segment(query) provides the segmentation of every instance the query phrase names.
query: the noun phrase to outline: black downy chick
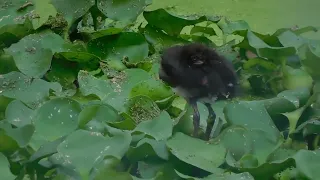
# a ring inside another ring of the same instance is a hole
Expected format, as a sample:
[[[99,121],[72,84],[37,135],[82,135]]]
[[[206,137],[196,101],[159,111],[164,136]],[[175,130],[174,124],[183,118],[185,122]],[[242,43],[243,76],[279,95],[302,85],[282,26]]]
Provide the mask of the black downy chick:
[[[194,112],[193,115],[193,121],[194,129],[193,136],[198,137],[200,118],[200,116],[197,105],[198,101],[205,104],[209,112],[209,116],[207,121],[207,125],[204,139],[209,140],[216,116],[211,106],[212,103],[218,100],[230,98],[234,97],[237,94],[239,85],[237,76],[232,63],[219,55],[212,49],[202,44],[194,43],[185,45],[176,45],[164,50],[161,57],[161,63],[159,73],[159,78],[172,87],[176,93],[186,99],[188,103],[192,106]]]

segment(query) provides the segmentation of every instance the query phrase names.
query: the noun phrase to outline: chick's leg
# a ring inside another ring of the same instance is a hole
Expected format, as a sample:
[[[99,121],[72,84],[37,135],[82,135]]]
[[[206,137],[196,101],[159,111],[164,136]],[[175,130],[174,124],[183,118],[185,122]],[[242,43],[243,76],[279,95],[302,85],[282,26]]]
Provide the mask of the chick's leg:
[[[198,132],[199,134],[200,118],[200,114],[197,106],[197,102],[195,100],[191,100],[193,101],[190,101],[190,105],[192,106],[194,112],[193,113],[193,122],[194,128],[193,135],[196,139],[199,135]]]
[[[211,104],[207,103],[205,103],[205,105],[207,108],[209,113],[207,121],[207,125],[205,135],[205,140],[209,140],[211,132],[213,128],[215,122],[216,116],[216,115],[213,109],[212,110]]]

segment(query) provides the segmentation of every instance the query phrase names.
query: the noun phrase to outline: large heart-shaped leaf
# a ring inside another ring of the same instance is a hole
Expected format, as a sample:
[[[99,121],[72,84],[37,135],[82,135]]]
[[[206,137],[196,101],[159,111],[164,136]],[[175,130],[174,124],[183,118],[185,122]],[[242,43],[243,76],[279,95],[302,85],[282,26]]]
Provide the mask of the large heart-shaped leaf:
[[[33,118],[34,126],[35,124],[36,131],[32,139],[32,147],[37,150],[42,144],[47,142],[52,141],[69,134],[75,130],[78,126],[78,117],[81,110],[80,104],[76,101],[68,98],[55,98],[47,102],[37,109]],[[53,131],[49,129],[56,129]]]
[[[49,16],[54,16],[56,15],[56,11],[54,7],[49,3],[49,0],[36,0],[26,1],[28,2],[21,0],[14,0],[12,1],[4,1],[0,2],[1,11],[0,12],[0,17],[2,17],[1,21],[0,22],[0,28],[19,37],[19,34],[15,33],[20,29],[18,28],[22,28],[21,24],[23,24],[28,17],[31,21],[34,29],[38,29],[41,26],[48,20]],[[0,30],[0,35],[1,33],[2,35],[1,30]],[[3,27],[7,27],[8,28],[3,28]],[[22,34],[22,32],[19,33]],[[12,25],[17,25],[15,26]]]
[[[93,0],[72,0],[68,1],[58,0],[51,0],[51,2],[57,10],[58,12],[63,14],[64,18],[68,21],[69,25],[69,26],[76,20],[81,17],[86,13],[87,13],[90,8],[95,4],[95,1]]]
[[[36,161],[49,156],[55,153],[57,153],[57,149],[58,145],[64,141],[65,139],[65,137],[63,137],[51,142],[49,142],[42,144],[42,146],[33,154],[32,155],[28,161],[31,162]]]
[[[87,96],[93,94],[99,97],[101,100],[104,99],[109,96],[109,95],[112,91],[112,88],[110,84],[107,80],[100,79],[93,76],[88,73],[88,72],[80,70],[78,74],[78,79],[81,93],[85,96]]]
[[[242,102],[235,103],[231,103],[226,106],[224,110],[226,117],[227,122],[231,125],[239,125],[243,126],[247,129],[248,129],[255,130],[253,129],[264,131],[267,135],[269,139],[275,142],[276,142],[280,135],[278,130],[275,126],[271,118],[265,108],[263,103],[258,101],[254,102],[250,102],[240,101]]]
[[[13,71],[19,71],[15,64],[14,60],[12,56],[7,54],[1,54],[0,57],[0,64],[1,62],[0,70],[0,74],[5,74],[9,73]]]
[[[153,101],[162,100],[169,97],[173,95],[173,93],[170,87],[166,86],[164,83],[159,80],[151,79],[147,79],[149,80],[143,81],[135,86],[136,87],[133,87],[130,93],[130,95],[131,97],[140,95],[144,95],[150,97]]]
[[[10,167],[9,167],[10,165],[8,160],[1,152],[0,155],[0,171],[2,178],[6,179],[11,180],[15,179],[15,177],[10,171]]]
[[[58,147],[58,155],[74,166],[75,166],[77,171],[81,174],[83,178],[88,178],[89,172],[92,167],[97,163],[103,159],[107,155],[114,156],[119,159],[123,158],[122,157],[128,149],[131,141],[131,137],[130,134],[125,132],[112,137],[105,137],[100,134],[95,133],[82,130],[78,130],[70,134]],[[90,144],[90,146],[87,145]]]
[[[32,22],[34,29],[38,29],[39,28],[48,21],[49,17],[51,16],[55,17],[57,13],[56,9],[55,8],[51,3],[51,0],[33,0],[35,4],[33,5],[35,6],[34,11],[34,17],[32,20]]]
[[[88,43],[88,50],[89,52],[98,56],[104,60],[114,60],[121,61],[127,59],[131,63],[137,63],[144,60],[147,57],[149,49],[148,50],[148,45],[145,39],[141,34],[133,32],[123,32],[123,33],[112,35],[100,37],[92,40]]]
[[[147,138],[143,138],[145,139],[140,140],[137,145],[136,147],[132,147],[128,152],[128,155],[129,159],[134,160],[141,160],[145,158],[147,155],[148,157],[157,156],[161,158],[161,159],[168,160],[169,158],[169,154],[165,141],[159,141]]]
[[[97,6],[100,11],[106,16],[111,19],[116,20],[114,21],[133,22],[140,15],[145,7],[149,4],[147,0],[136,0],[124,1],[104,0],[98,0],[97,2]]]
[[[296,53],[296,49],[293,47],[282,47],[272,46],[268,44],[262,39],[258,35],[258,34],[253,32],[250,30],[242,30],[244,31],[239,31],[237,34],[244,36],[244,40],[238,44],[236,46],[256,53],[258,56],[275,60],[279,60],[279,58],[284,57],[297,54]],[[279,40],[275,40],[275,46]]]
[[[46,31],[41,33],[28,35],[22,39],[17,43],[12,45],[4,51],[9,54],[13,56],[16,65],[19,70],[23,73],[29,76],[34,77],[42,77],[49,69],[51,64],[51,60],[54,53],[63,51],[64,41],[60,36],[49,31]]]
[[[80,87],[80,91],[86,96],[92,94],[96,95],[104,102],[114,107],[116,110],[124,112],[125,110],[124,104],[126,104],[130,95],[131,89],[139,83],[143,81],[151,78],[151,76],[145,71],[141,69],[127,69],[119,73],[111,80],[107,80],[99,79],[95,77],[84,71],[79,71],[78,78]]]
[[[22,147],[22,148],[27,146],[30,140],[34,133],[35,129],[33,125],[26,125],[22,127],[16,128],[12,128],[9,124],[5,123],[3,124],[1,124],[0,127],[2,129],[6,132],[6,134],[16,141],[19,146]]]
[[[89,129],[93,129],[93,127],[98,126],[100,126],[100,128],[104,128],[104,124],[109,123],[113,124],[114,123],[119,122],[123,119],[122,118],[115,109],[111,106],[103,104],[102,105],[98,104],[100,105],[92,104],[94,105],[89,105],[84,108],[79,115],[79,126],[80,128],[84,128],[85,126],[89,126]],[[93,125],[95,126],[90,126]]]
[[[245,180],[254,180],[254,179],[251,174],[247,172],[238,174],[226,172],[227,173],[217,173],[207,176],[203,178],[198,178],[185,175],[175,170],[178,175],[182,178],[190,180],[236,180],[240,179]]]
[[[222,29],[223,33],[227,34],[231,34],[236,31],[239,31],[246,30],[250,29],[249,25],[246,21],[242,20],[234,21],[229,21],[228,19],[224,18],[216,24]]]
[[[9,2],[7,1],[1,1],[0,4],[1,9],[0,14],[1,19],[0,24],[0,28],[1,28],[7,25],[21,24],[25,22],[26,17],[24,17],[28,12],[28,10],[33,9],[32,6],[33,3],[31,2],[27,3],[23,0],[13,0]]]
[[[195,17],[191,16],[187,17],[179,17],[170,13],[164,9],[156,9],[158,10],[150,11],[145,11],[143,14],[144,18],[148,21],[149,24],[163,30],[169,34],[170,35],[178,35],[185,26],[193,25],[201,22],[206,21],[216,22],[220,20],[220,18],[218,17],[206,17],[208,16]]]
[[[162,111],[160,115],[151,120],[147,120],[139,123],[135,129],[134,128],[134,132],[141,132],[148,135],[153,137],[156,140],[165,140],[171,136],[172,135],[173,123],[169,115],[166,111]]]
[[[24,126],[28,124],[31,124],[31,119],[32,121],[34,111],[29,108],[19,100],[14,100],[8,105],[5,113],[6,119],[6,121],[18,127],[20,127]]]
[[[181,133],[176,133],[172,138],[167,141],[167,145],[171,153],[181,160],[187,163],[195,166],[207,171],[215,173],[217,169],[224,161],[224,158],[226,151],[222,144],[209,144],[201,140],[190,137]]]
[[[151,44],[152,44],[155,49],[155,50],[159,51],[163,49],[164,48],[170,47],[170,46],[178,44],[185,44],[189,42],[189,41],[183,39],[175,36],[171,36],[165,33],[160,30],[155,28],[148,24],[143,28],[144,35],[147,41]]]
[[[21,148],[25,148],[28,144],[35,130],[33,125],[27,125],[22,127],[16,128],[12,128],[10,124],[4,121],[0,122],[0,151],[3,152],[12,152],[16,150],[20,147]]]
[[[319,176],[320,178],[320,173],[318,170],[319,166],[320,167],[318,162],[320,161],[320,150],[313,151],[301,150],[296,154],[295,153],[294,158],[296,162],[296,166],[299,172],[303,174],[303,176],[308,178],[311,179],[317,179]]]
[[[316,119],[312,119],[310,120],[305,122],[298,126],[292,134],[290,134],[290,137],[299,139],[299,138],[303,137],[307,137],[309,135],[315,134],[319,134],[320,132],[320,121]]]
[[[28,77],[22,73],[14,71],[4,75],[0,75],[0,88],[1,86],[0,94],[6,97],[20,100],[21,101],[34,108],[48,98],[49,94],[49,92],[51,89],[55,91],[61,91],[61,85],[57,83],[50,83],[45,81],[41,79],[35,78],[35,79]]]
[[[309,44],[304,44],[299,48],[299,52],[298,53],[301,60],[301,62],[305,69],[314,79],[318,80],[320,76],[320,74],[318,70],[316,68],[320,63],[320,46],[317,48],[314,47]]]

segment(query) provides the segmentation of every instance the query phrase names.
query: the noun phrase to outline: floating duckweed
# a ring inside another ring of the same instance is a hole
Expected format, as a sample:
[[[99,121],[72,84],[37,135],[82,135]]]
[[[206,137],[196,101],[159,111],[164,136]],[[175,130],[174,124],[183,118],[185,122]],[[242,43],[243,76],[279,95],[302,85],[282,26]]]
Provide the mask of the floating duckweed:
[[[129,100],[128,105],[129,103],[129,112],[137,124],[143,121],[149,120],[159,116],[160,112],[160,110],[156,104],[150,99],[144,96],[138,96]]]

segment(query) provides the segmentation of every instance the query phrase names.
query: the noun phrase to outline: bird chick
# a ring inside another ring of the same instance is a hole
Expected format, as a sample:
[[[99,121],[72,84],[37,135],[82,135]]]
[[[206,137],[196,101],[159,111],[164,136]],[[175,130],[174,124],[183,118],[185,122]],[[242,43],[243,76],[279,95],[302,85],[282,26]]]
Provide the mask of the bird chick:
[[[163,53],[162,52],[159,74],[159,78],[173,88],[176,93],[186,99],[186,100],[192,107],[194,112],[193,115],[193,123],[194,127],[193,136],[198,137],[199,130],[200,116],[197,105],[197,102],[201,102],[207,107],[209,114],[205,135],[205,139],[209,140],[216,116],[210,104],[218,100],[230,98],[234,97],[238,91],[238,79],[232,63],[221,56],[212,49],[202,44],[196,43],[191,43],[186,45],[178,45],[165,49]]]

